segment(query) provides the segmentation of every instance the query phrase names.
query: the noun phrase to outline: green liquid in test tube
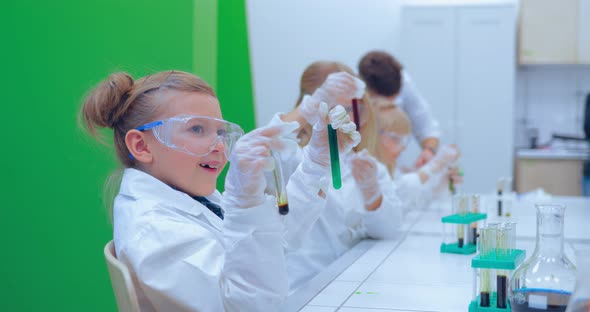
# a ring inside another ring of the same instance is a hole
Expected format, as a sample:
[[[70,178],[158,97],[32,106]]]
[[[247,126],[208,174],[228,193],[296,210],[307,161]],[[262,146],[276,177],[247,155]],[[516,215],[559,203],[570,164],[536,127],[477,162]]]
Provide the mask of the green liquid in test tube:
[[[331,168],[333,187],[336,189],[340,189],[342,185],[340,167],[338,147],[337,133],[335,129],[334,130],[330,124],[328,126],[329,145],[330,151]]]

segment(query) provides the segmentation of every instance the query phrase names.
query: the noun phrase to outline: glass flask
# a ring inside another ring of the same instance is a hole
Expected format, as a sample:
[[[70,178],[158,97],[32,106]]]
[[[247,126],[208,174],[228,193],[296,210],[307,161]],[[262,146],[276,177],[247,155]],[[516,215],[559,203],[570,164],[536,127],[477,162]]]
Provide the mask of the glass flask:
[[[536,204],[537,214],[537,222],[536,245],[532,256],[520,265],[515,271],[510,280],[509,300],[513,312],[522,312],[555,311],[564,312],[574,289],[575,281],[575,267],[564,253],[564,218],[565,206],[556,204]]]
[[[577,280],[576,278],[575,290],[569,302],[566,312],[590,312],[590,250],[578,250],[576,254]]]

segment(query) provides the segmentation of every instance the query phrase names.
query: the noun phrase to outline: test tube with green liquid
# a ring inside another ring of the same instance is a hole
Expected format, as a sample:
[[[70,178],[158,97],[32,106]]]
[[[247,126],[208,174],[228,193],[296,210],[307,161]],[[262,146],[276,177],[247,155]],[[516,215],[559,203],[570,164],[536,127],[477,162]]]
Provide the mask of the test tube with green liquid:
[[[342,185],[340,167],[338,146],[337,133],[335,129],[328,123],[328,134],[330,154],[331,167],[332,177],[332,184],[335,189],[340,189]]]

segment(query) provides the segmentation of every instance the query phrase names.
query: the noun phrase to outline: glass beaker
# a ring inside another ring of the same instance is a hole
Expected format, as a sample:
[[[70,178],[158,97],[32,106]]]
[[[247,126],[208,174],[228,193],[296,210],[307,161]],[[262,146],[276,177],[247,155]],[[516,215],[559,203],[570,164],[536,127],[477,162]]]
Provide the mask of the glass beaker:
[[[575,286],[575,290],[568,304],[566,312],[586,312],[590,311],[590,250],[577,250],[575,258],[576,256],[577,277]]]
[[[536,245],[532,256],[519,266],[514,273],[510,281],[509,301],[513,312],[530,311],[565,311],[575,285],[575,267],[564,254],[564,218],[565,206],[556,204],[536,204],[537,214],[537,224]]]

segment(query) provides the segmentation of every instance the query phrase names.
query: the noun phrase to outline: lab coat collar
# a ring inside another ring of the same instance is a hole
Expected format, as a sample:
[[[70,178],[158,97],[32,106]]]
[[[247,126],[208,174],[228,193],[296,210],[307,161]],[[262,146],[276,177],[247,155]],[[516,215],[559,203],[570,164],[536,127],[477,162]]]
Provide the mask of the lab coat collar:
[[[171,204],[167,206],[173,207],[196,217],[202,214],[207,218],[210,224],[220,229],[223,227],[221,219],[202,204],[185,193],[175,189],[147,173],[133,168],[127,168],[124,172],[119,194],[126,195],[135,198],[145,198],[152,199],[156,201],[164,201]],[[216,189],[213,194],[204,197],[215,203],[219,203],[221,199],[221,195]]]

